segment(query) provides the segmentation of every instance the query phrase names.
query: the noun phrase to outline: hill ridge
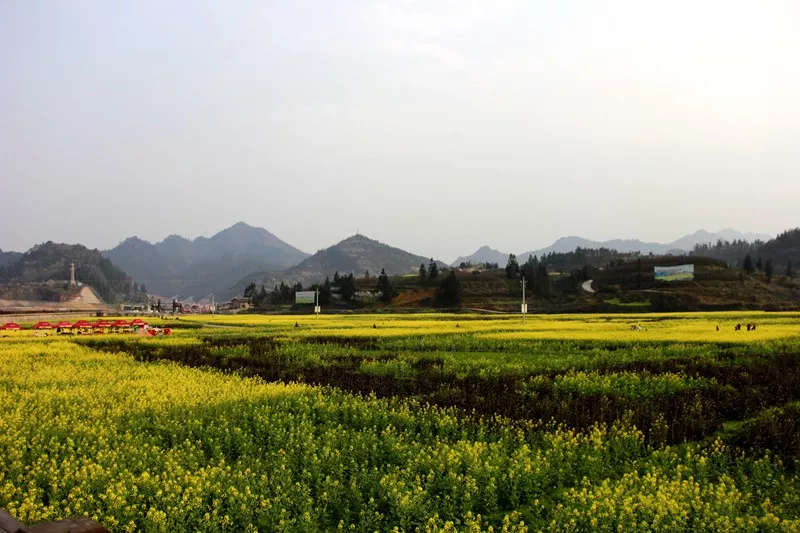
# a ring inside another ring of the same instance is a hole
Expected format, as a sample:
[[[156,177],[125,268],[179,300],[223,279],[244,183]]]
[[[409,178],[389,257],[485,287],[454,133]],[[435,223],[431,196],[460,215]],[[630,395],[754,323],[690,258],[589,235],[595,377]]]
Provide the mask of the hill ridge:
[[[282,240],[264,228],[256,227],[240,221],[208,237],[204,236],[188,239],[177,234],[171,234],[154,244],[136,237],[129,237],[112,249],[104,251],[104,255],[129,272],[134,279],[146,284],[150,290],[158,293],[200,299],[211,293],[223,291],[234,281],[251,272],[269,269],[283,269],[298,263],[309,255]]]
[[[146,297],[145,289],[111,261],[103,256],[99,250],[88,248],[80,244],[67,244],[49,241],[35,245],[14,262],[0,268],[0,282],[7,286],[15,284],[44,284],[51,282],[67,287],[70,263],[75,263],[75,277],[78,282],[91,286],[105,302],[112,303],[145,301]]]
[[[283,271],[271,271],[255,272],[242,278],[230,290],[230,294],[241,294],[245,286],[252,282],[258,285],[271,286],[279,281],[298,282],[305,284],[323,281],[327,277],[332,277],[337,272],[344,274],[352,273],[359,277],[367,272],[375,278],[383,268],[389,276],[416,272],[421,264],[428,266],[431,258],[414,254],[359,233],[348,237],[326,248],[320,250],[296,265]],[[442,268],[447,266],[442,262],[437,260],[437,265]]]

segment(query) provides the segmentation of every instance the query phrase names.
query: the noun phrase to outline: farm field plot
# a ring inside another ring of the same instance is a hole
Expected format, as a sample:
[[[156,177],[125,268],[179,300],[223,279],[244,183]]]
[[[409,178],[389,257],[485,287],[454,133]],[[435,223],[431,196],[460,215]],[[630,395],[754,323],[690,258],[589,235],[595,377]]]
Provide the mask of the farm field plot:
[[[0,506],[29,523],[80,515],[93,517],[114,531],[447,531],[800,531],[800,314],[752,313],[530,316],[523,326],[519,316],[438,315],[250,316],[183,317],[170,337],[146,338],[122,335],[38,338],[24,332],[0,340]],[[757,324],[756,331],[733,331],[736,324]]]
[[[435,314],[399,315],[378,314],[374,315],[250,315],[187,316],[183,320],[220,325],[256,327],[290,336],[317,336],[321,335],[375,337],[456,333],[473,333],[491,338],[593,340],[747,342],[800,336],[800,313],[751,312],[696,313],[528,315],[524,325],[519,315]],[[743,327],[748,323],[757,324],[756,331],[748,331]],[[630,326],[640,325],[643,331],[632,331]],[[733,331],[736,324],[742,324],[742,331]]]

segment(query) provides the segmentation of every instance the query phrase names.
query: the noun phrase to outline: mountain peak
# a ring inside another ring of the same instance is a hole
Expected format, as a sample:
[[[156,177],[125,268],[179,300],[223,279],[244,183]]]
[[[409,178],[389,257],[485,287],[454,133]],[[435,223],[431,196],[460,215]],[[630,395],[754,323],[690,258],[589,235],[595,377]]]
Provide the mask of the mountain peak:
[[[462,263],[470,263],[474,264],[485,263],[493,263],[504,264],[508,257],[508,254],[496,250],[487,245],[483,245],[471,255],[459,257],[451,263],[451,266],[458,266]]]
[[[332,276],[335,272],[362,275],[368,270],[371,275],[375,275],[384,269],[388,275],[403,274],[416,271],[421,264],[428,264],[429,258],[413,254],[399,248],[393,247],[359,233],[348,237],[334,245],[319,251],[315,254],[288,270],[285,274],[290,281],[299,281],[305,282],[321,281],[326,277]]]
[[[269,233],[266,229],[252,226],[242,221],[240,221],[216,233],[215,236],[220,234],[229,233],[261,232]]]
[[[711,239],[715,239],[719,237],[719,235],[714,233],[709,232],[703,229],[700,229],[691,234],[685,237],[706,238]]]
[[[162,243],[183,242],[188,242],[189,240],[184,237],[181,236],[176,234],[172,234],[168,236],[162,241]]]
[[[199,298],[211,292],[221,292],[233,282],[248,273],[267,269],[282,270],[301,261],[308,255],[286,243],[265,229],[253,226],[240,221],[210,237],[201,236],[191,240],[174,233],[156,244],[151,244],[136,238],[130,238],[115,248],[105,252],[105,256],[125,270],[136,280],[147,285],[151,291],[161,294],[177,294],[181,297],[191,296]]]
[[[237,223],[215,234],[207,240],[220,250],[225,250],[226,253],[244,253],[254,248],[269,248],[281,250],[285,253],[296,256],[301,259],[308,255],[283,241],[267,230],[263,228],[251,226],[243,222]],[[198,238],[196,242],[202,240]]]
[[[244,222],[241,221],[236,223],[231,226],[220,231],[213,235],[211,238],[226,234],[251,234],[249,233],[258,234],[270,234],[266,229],[252,226]]]
[[[142,239],[137,236],[132,236],[123,240],[118,246],[133,245],[150,245],[149,241]]]
[[[362,242],[379,243],[379,241],[370,238],[362,234],[358,233],[341,240],[338,244],[356,242]]]

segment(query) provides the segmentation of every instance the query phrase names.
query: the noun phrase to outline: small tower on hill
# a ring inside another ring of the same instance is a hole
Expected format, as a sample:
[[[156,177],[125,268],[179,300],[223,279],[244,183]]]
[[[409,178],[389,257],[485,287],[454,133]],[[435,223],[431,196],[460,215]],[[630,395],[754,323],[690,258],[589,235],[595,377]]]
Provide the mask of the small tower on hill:
[[[72,287],[76,286],[75,273],[75,267],[74,262],[70,262],[70,276],[69,285]]]

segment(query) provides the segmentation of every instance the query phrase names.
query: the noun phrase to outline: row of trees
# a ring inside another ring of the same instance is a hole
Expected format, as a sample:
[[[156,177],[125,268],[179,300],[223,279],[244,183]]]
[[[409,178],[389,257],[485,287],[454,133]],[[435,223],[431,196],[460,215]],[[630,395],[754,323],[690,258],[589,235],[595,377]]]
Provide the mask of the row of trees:
[[[519,264],[514,254],[510,254],[505,270],[508,279],[518,279],[523,278],[527,281],[527,286],[533,296],[544,298],[549,298],[551,294],[551,288],[550,281],[546,265],[539,261],[536,256],[529,256],[527,261],[522,265]]]
[[[500,268],[498,262],[486,262],[474,264],[470,261],[463,261],[459,264],[458,268],[462,269],[466,269],[470,268],[475,267],[481,268],[485,270],[492,270]]]
[[[305,290],[301,282],[290,286],[283,282],[275,286],[268,292],[263,284],[259,291],[255,283],[251,283],[245,288],[244,297],[248,299],[250,304],[257,309],[272,305],[290,305],[295,302],[296,292]],[[323,283],[314,283],[307,290],[318,291],[318,305],[329,305],[332,301],[332,294],[335,288],[345,302],[352,302],[357,291],[354,274],[340,275],[338,271],[334,274],[333,283],[327,276]]]
[[[445,276],[439,284],[435,295],[436,305],[443,306],[457,306],[461,300],[461,284],[456,275],[455,270],[449,270]],[[440,269],[432,257],[426,271],[425,264],[421,264],[419,270],[419,280],[423,285],[428,284],[435,284],[440,274]]]
[[[278,285],[275,285],[272,291],[267,291],[263,284],[259,291],[255,283],[251,283],[247,285],[244,291],[244,296],[253,307],[260,308],[270,304],[275,305],[293,303],[296,291],[303,291],[303,286],[299,282],[291,286],[282,282]]]
[[[727,241],[719,240],[713,244],[699,244],[695,246],[690,255],[715,258],[723,260],[730,266],[735,266],[744,267],[742,258],[748,256],[757,256],[760,249],[764,246],[764,242],[758,241],[752,243],[742,240]]]
[[[301,282],[290,286],[281,281],[280,285],[275,285],[272,291],[267,291],[263,284],[259,290],[255,283],[251,283],[245,288],[244,295],[252,306],[258,309],[270,305],[285,305],[294,303],[296,292],[304,290]],[[357,292],[357,288],[353,274],[341,275],[336,271],[332,282],[327,276],[323,284],[313,284],[308,289],[318,291],[318,305],[330,305],[335,287],[344,302],[352,302]],[[397,294],[391,281],[383,268],[377,279],[376,288],[380,295],[380,300],[388,303]],[[448,302],[458,301],[460,297],[460,283],[455,278],[455,273],[451,272],[449,276],[442,281],[443,290],[442,297]],[[424,264],[420,266],[420,276],[426,283],[435,282],[439,275],[438,267],[432,259],[430,269],[426,270]],[[364,279],[369,279],[367,274]]]
[[[775,272],[784,272],[791,277],[795,274],[791,264],[799,261],[798,251],[800,247],[800,229],[793,229],[784,232],[766,242],[758,240],[752,243],[741,240],[735,240],[731,242],[720,240],[713,244],[696,245],[691,255],[710,257],[725,260],[729,266],[737,266],[749,272],[760,270],[766,275],[766,262],[758,261],[759,257],[770,257]],[[746,264],[747,256],[750,256],[750,264]],[[761,268],[758,263],[762,263]]]
[[[419,280],[421,284],[435,283],[439,275],[439,270],[438,266],[435,261],[431,258],[427,270],[424,263],[420,265],[418,273]]]
[[[557,293],[572,293],[580,290],[580,286],[584,281],[591,279],[594,268],[589,262],[579,263],[575,260],[588,252],[584,257],[591,256],[596,264],[606,260],[614,261],[609,254],[604,253],[594,254],[598,250],[583,250],[579,248],[574,252],[566,254],[558,253],[546,254],[540,259],[534,255],[528,256],[526,262],[520,265],[515,255],[510,254],[505,270],[507,278],[516,280],[524,278],[532,296],[545,299],[550,298]],[[568,271],[568,275],[562,275],[552,280],[549,274],[551,266],[551,261],[564,266],[562,272]],[[568,264],[572,268],[565,268]]]
[[[762,262],[760,255],[754,263],[751,255],[747,254],[742,262],[742,267],[747,273],[761,272],[763,269],[764,276],[767,282],[771,282],[774,274],[774,266],[771,258],[768,258],[766,262]],[[785,274],[788,278],[793,278],[795,274],[791,261],[789,260],[786,267]]]
[[[337,270],[333,278],[332,286],[337,288],[340,295],[345,302],[350,302],[354,299],[357,289],[353,273],[340,276]]]

